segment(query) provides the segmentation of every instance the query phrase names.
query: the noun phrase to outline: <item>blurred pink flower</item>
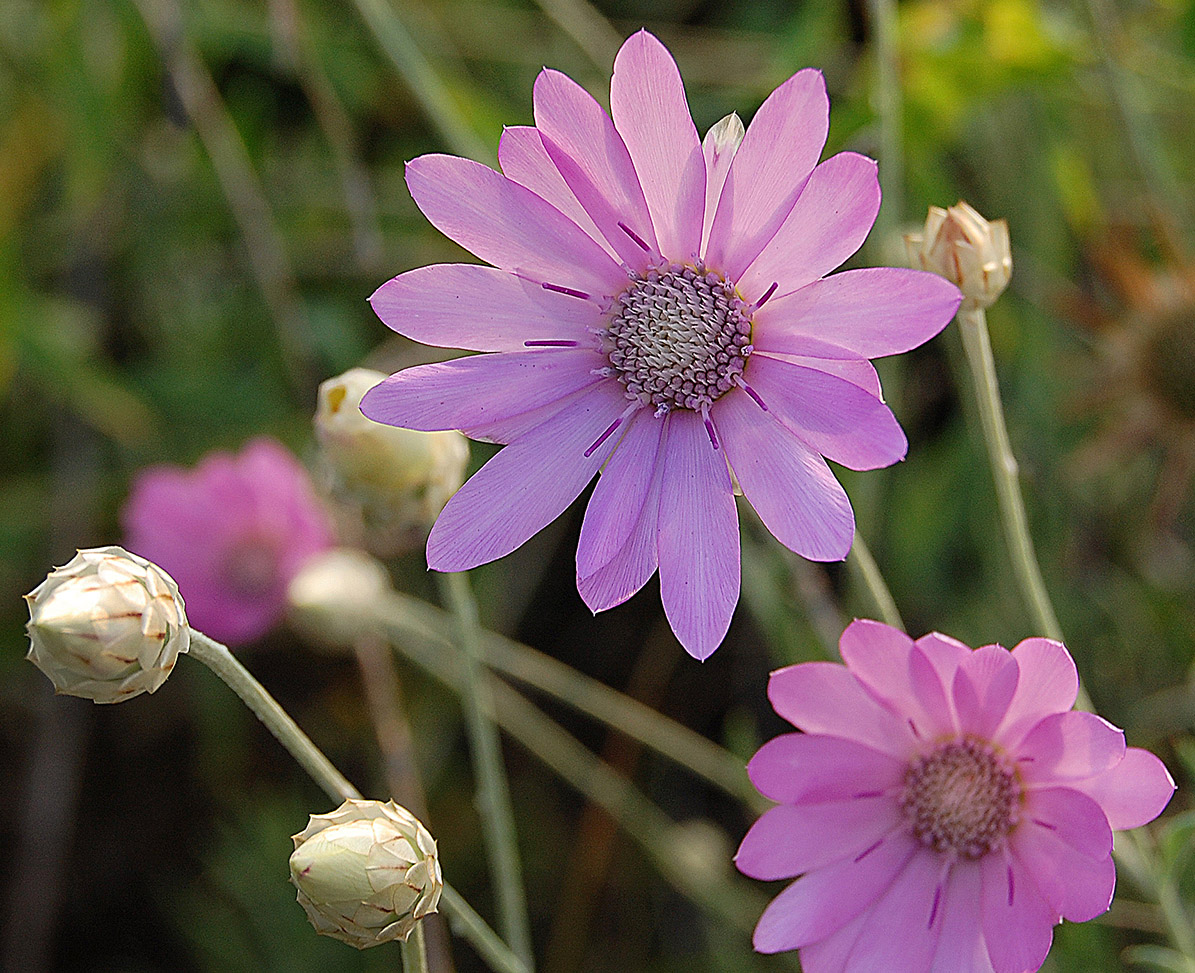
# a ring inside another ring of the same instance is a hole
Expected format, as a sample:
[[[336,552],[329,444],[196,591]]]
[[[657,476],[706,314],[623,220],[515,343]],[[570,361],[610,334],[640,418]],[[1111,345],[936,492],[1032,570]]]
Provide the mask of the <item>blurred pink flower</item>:
[[[758,819],[742,842],[735,862],[746,875],[767,880],[800,877],[769,905],[755,930],[755,948],[766,953],[798,949],[805,973],[847,973],[879,970],[942,973],[1022,973],[1039,969],[1049,950],[1055,923],[1088,920],[1107,910],[1113,894],[1112,831],[1140,826],[1160,814],[1175,789],[1169,774],[1154,754],[1125,746],[1122,732],[1092,713],[1071,711],[1079,685],[1074,664],[1062,643],[1042,638],[1025,639],[1011,652],[995,644],[975,650],[937,633],[914,640],[877,621],[855,621],[842,634],[841,651],[846,664],[806,663],[778,670],[771,677],[768,694],[777,712],[804,732],[769,740],[748,764],[752,781],[765,796],[781,803]]]
[[[299,461],[277,441],[262,437],[249,441],[238,455],[219,452],[206,455],[194,469],[163,465],[146,468],[135,479],[122,513],[127,548],[164,568],[178,583],[191,625],[214,639],[236,645],[257,639],[281,619],[286,607],[286,588],[291,579],[309,558],[335,544],[332,525]]]
[[[370,300],[385,324],[418,342],[491,353],[411,368],[392,376],[365,396],[361,410],[377,421],[420,430],[460,429],[475,438],[507,444],[447,504],[428,540],[428,563],[433,570],[461,571],[509,554],[563,512],[600,471],[576,549],[578,589],[595,613],[626,601],[659,570],[663,607],[680,642],[696,658],[707,658],[726,634],[741,586],[738,522],[731,472],[769,530],[795,552],[818,561],[844,559],[855,534],[851,505],[825,459],[856,469],[881,468],[902,459],[908,446],[868,359],[906,351],[939,333],[961,301],[957,288],[934,275],[905,269],[862,269],[826,277],[862,245],[881,202],[874,161],[847,151],[817,164],[827,136],[829,105],[821,72],[801,70],[769,95],[745,133],[734,115],[715,125],[702,143],[692,120],[677,65],[656,37],[642,30],[624,43],[614,63],[609,116],[585,90],[558,71],[544,69],[534,86],[535,127],[507,127],[498,146],[502,173],[461,158],[429,154],[407,164],[407,184],[420,210],[447,236],[493,265],[438,265],[412,270],[382,285]]]

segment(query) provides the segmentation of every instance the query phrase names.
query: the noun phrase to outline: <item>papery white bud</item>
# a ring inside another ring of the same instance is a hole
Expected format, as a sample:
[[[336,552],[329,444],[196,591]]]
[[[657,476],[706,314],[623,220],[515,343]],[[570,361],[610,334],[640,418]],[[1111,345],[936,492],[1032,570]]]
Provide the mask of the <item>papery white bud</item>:
[[[406,940],[420,918],[436,911],[443,884],[435,842],[425,827],[408,810],[394,803],[350,799],[330,814],[312,815],[306,829],[293,837],[295,848],[290,858],[291,879],[298,889],[297,898],[317,932],[362,949],[392,940]]]
[[[716,122],[707,132],[704,143],[708,151],[717,157],[728,151],[733,154],[741,143],[745,134],[745,129],[742,121],[735,111]]]
[[[349,645],[372,628],[373,609],[391,588],[390,578],[384,566],[372,556],[356,548],[336,548],[310,558],[289,583],[287,595],[291,623],[306,635],[335,646]]]
[[[988,221],[967,203],[960,201],[957,205],[946,209],[930,207],[923,233],[906,234],[904,239],[909,262],[912,267],[937,273],[956,284],[964,294],[964,305],[986,308],[991,305],[1007,286],[1012,272],[1012,262],[1008,224],[1005,220]]]
[[[179,653],[189,649],[190,635],[182,599],[174,580],[154,564],[118,546],[81,550],[67,565],[54,569],[45,580],[25,597],[31,615],[26,627],[32,644],[27,657],[51,679],[57,692],[91,699],[98,703],[115,703],[158,688],[172,671]]]
[[[362,414],[359,407],[364,394],[387,377],[384,373],[356,367],[320,385],[314,422],[316,438],[320,448],[322,479],[333,501],[360,521],[358,541],[379,555],[390,555],[418,545],[444,505],[462,484],[470,453],[466,438],[457,431],[429,432],[410,430],[375,422]]]

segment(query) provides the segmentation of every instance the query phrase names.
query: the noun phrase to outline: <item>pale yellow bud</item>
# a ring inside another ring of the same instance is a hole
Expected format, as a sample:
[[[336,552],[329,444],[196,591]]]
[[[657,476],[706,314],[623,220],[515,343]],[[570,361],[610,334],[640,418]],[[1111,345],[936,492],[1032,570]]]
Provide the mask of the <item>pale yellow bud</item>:
[[[345,647],[372,630],[376,606],[392,588],[390,578],[385,568],[376,558],[356,548],[336,548],[309,558],[289,584],[287,595],[290,621],[305,634],[321,642]]]
[[[410,812],[391,801],[348,800],[330,814],[312,815],[306,830],[293,836],[295,847],[290,859],[291,879],[298,889],[297,898],[317,932],[362,949],[392,940],[406,940],[420,918],[436,911],[443,884],[435,842],[428,831]]]
[[[81,550],[67,565],[55,569],[26,598],[30,613],[27,629],[32,644],[27,657],[51,679],[58,693],[85,697],[99,703],[118,702],[158,688],[171,672],[179,653],[189,649],[190,637],[182,600],[175,582],[157,566],[116,546]]]
[[[1007,286],[1012,272],[1012,262],[1008,224],[1005,220],[988,221],[967,203],[961,201],[956,205],[947,209],[931,206],[923,233],[904,235],[910,266],[936,273],[955,283],[964,294],[964,305],[986,308],[991,305]]]
[[[383,373],[356,367],[320,385],[314,423],[321,456],[321,476],[328,493],[345,514],[360,521],[359,529],[347,532],[376,553],[386,556],[418,545],[448,499],[461,487],[469,457],[467,438],[457,431],[429,432],[409,430],[375,422],[362,414],[359,407],[363,395],[388,376]]]

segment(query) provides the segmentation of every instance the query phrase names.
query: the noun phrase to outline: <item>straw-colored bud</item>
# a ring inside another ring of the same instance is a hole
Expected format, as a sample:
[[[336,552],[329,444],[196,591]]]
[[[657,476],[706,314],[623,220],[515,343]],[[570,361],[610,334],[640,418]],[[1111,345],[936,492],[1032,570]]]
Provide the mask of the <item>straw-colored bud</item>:
[[[119,547],[113,546],[80,550],[67,565],[54,569],[26,598],[30,613],[27,629],[32,644],[27,657],[51,679],[58,693],[84,697],[99,703],[115,703],[158,688],[172,671],[179,653],[189,649],[190,635],[181,596],[173,579],[154,564]]]
[[[1007,286],[1012,272],[1012,262],[1008,224],[1005,220],[988,221],[966,202],[961,201],[956,205],[947,209],[931,206],[923,233],[906,234],[904,238],[910,266],[936,273],[955,283],[965,295],[964,305],[986,308],[991,305]]]
[[[362,949],[392,940],[406,940],[420,918],[436,911],[443,884],[435,842],[425,827],[406,809],[394,803],[349,799],[332,813],[311,816],[306,830],[293,836],[295,848],[290,858],[291,879],[298,889],[297,898],[317,932]]]
[[[444,505],[462,484],[469,457],[468,440],[457,431],[429,432],[409,430],[375,422],[362,414],[359,407],[364,394],[388,376],[366,368],[355,368],[320,384],[314,423],[320,454],[322,479],[330,496],[344,511],[360,520],[359,541],[379,555],[390,555],[418,545]]]
[[[310,558],[289,583],[287,595],[290,622],[305,634],[323,643],[338,647],[348,645],[375,628],[376,608],[392,590],[390,578],[385,568],[376,558],[356,548],[335,548]]]

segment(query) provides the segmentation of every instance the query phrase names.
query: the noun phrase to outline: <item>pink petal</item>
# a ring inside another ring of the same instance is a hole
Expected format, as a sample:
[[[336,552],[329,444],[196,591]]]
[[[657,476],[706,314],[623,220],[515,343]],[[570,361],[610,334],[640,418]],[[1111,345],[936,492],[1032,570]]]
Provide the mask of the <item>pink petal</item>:
[[[619,223],[623,224],[654,250],[656,242],[646,202],[629,154],[611,119],[591,95],[564,74],[545,68],[536,80],[534,91],[535,119],[546,151],[573,193],[621,258],[634,269],[641,270],[647,266],[649,255]]]
[[[804,973],[842,973],[851,969],[848,965],[850,955],[858,941],[869,915],[866,910],[838,930],[826,937],[800,949],[800,970]]]
[[[870,359],[905,352],[922,344],[940,332],[951,320],[962,298],[957,288],[940,276],[929,272],[892,268],[871,268],[847,271],[814,281],[783,297],[771,299],[753,315],[753,343],[758,351],[807,355],[806,344],[811,338],[850,350],[854,357]]]
[[[527,340],[567,340],[589,349],[594,345],[589,329],[598,323],[599,309],[590,302],[543,289],[539,285],[491,267],[472,264],[438,264],[409,271],[380,286],[369,300],[377,316],[395,331],[424,344],[481,351],[526,351]]]
[[[690,115],[680,73],[670,53],[653,35],[642,29],[624,42],[615,60],[610,99],[613,121],[634,163],[662,254],[674,262],[694,261],[699,253],[705,198],[705,164],[700,142]]]
[[[957,736],[959,729],[952,701],[947,693],[938,669],[920,646],[915,644],[909,655],[909,683],[912,696],[917,700],[921,711],[920,716],[912,716],[911,721],[914,731],[924,742],[947,736]]]
[[[528,189],[481,164],[453,156],[427,154],[406,164],[406,181],[414,199],[429,221],[455,242],[493,265],[536,281],[571,288],[598,298],[613,294],[626,284],[626,274],[593,239],[552,205]]]
[[[1139,748],[1128,748],[1122,760],[1109,770],[1092,778],[1070,782],[1068,786],[1089,796],[1100,805],[1113,830],[1124,830],[1141,826],[1156,818],[1166,806],[1175,790],[1175,784],[1164,764],[1154,754]]]
[[[732,486],[722,451],[713,448],[700,415],[688,410],[674,410],[668,417],[668,438],[660,458],[663,463],[658,538],[661,595],[666,615],[679,641],[691,655],[702,661],[714,651],[726,634],[739,594],[740,574],[738,521]]]
[[[585,387],[539,407],[511,416],[488,420],[477,425],[473,425],[461,430],[467,437],[491,443],[508,444],[513,442],[553,417],[583,395],[590,386]]]
[[[706,169],[706,200],[704,210],[702,238],[702,253],[704,254],[713,220],[728,171],[743,137],[742,123],[735,114],[726,118],[733,122],[734,128],[729,135],[719,122],[707,131],[702,146]]]
[[[854,384],[824,372],[785,362],[756,353],[749,359],[744,376],[772,413],[809,445],[830,459],[856,470],[874,469],[890,465],[903,458],[907,450],[907,440],[890,409],[874,396]]]
[[[609,441],[587,458],[584,453],[626,406],[619,386],[603,382],[547,422],[498,452],[451,498],[432,529],[427,546],[428,565],[435,571],[463,571],[510,553],[562,513],[590,481],[614,447]]]
[[[831,736],[789,733],[776,737],[764,744],[748,763],[748,774],[755,787],[771,800],[788,804],[818,803],[855,797],[860,795],[893,791],[902,784],[906,763],[855,741]]]
[[[879,377],[874,366],[866,360],[845,359],[829,356],[819,356],[775,355],[769,354],[768,357],[799,366],[818,370],[843,379],[863,389],[882,402],[883,398]],[[822,346],[819,351],[828,350],[828,346]]]
[[[980,863],[982,882],[981,898],[982,926],[990,960],[996,973],[1024,973],[1038,970],[1044,961],[1052,942],[1052,928],[1060,919],[1059,913],[1048,905],[1035,888],[1031,879],[1015,859],[1006,861],[1000,854],[988,854]]]
[[[880,196],[875,161],[853,153],[845,152],[834,156],[817,166],[789,215],[772,239],[737,281],[740,291],[751,300],[758,298],[774,283],[779,284],[772,300],[780,298],[824,276],[836,268],[862,245],[878,213]]]
[[[829,122],[829,104],[823,75],[815,69],[805,69],[791,77],[771,93],[753,118],[727,175],[706,248],[706,262],[735,281],[775,234],[791,210],[811,174],[825,144]]]
[[[847,556],[854,534],[854,520],[848,497],[821,457],[758,405],[744,391],[735,389],[718,400],[712,412],[718,435],[745,496],[774,536],[793,551],[812,560],[841,560]]]
[[[361,412],[375,421],[410,429],[425,430],[464,429],[526,413],[560,399],[580,389],[602,383],[617,389],[617,384],[606,382],[592,372],[605,360],[589,349],[547,349],[538,351],[486,354],[408,368],[385,379],[362,397]]]
[[[578,542],[576,558],[578,580],[587,578],[610,561],[624,545],[639,519],[648,495],[655,472],[665,423],[654,418],[649,411],[641,411],[629,419],[631,423],[602,472],[587,507]]]
[[[930,973],[993,973],[980,925],[981,870],[978,863],[962,860],[952,864],[945,886],[941,902],[941,930],[936,951]]]
[[[1100,805],[1090,797],[1071,787],[1035,788],[1027,792],[1023,812],[1024,825],[1030,830],[1037,829],[1045,830],[1080,854],[1093,859],[1107,858],[1112,852],[1112,830]],[[1020,829],[1016,833],[1019,842]]]
[[[617,260],[617,255],[568,185],[545,148],[539,132],[534,126],[509,126],[504,129],[499,144],[499,162],[503,172],[509,179],[531,190],[564,214],[596,242],[612,257]]]
[[[1097,860],[1083,856],[1059,841],[1057,837],[1038,827],[1022,835],[1018,833],[1014,853],[1023,871],[1031,874],[1040,893],[1053,910],[1069,921],[1082,922],[1095,918],[1108,910],[1114,894],[1116,874],[1111,855]]]
[[[953,698],[962,733],[990,740],[1005,715],[1017,688],[1020,675],[1019,667],[1008,651],[997,645],[989,645],[968,654],[956,671],[953,681]]]
[[[840,664],[811,662],[787,667],[773,672],[769,681],[768,694],[774,708],[780,716],[807,733],[841,737],[858,742],[902,761],[909,759],[916,747],[907,722],[872,698],[854,676]]]
[[[900,713],[915,713],[920,711],[920,703],[911,694],[908,676],[908,659],[914,644],[913,640],[903,632],[881,622],[867,619],[856,619],[847,626],[840,638],[839,647],[843,660],[851,672],[876,699],[888,701]]]
[[[830,936],[872,905],[889,887],[918,848],[911,839],[895,838],[884,842],[871,853],[806,874],[778,895],[768,906],[756,927],[753,943],[758,952],[772,953],[804,947]]]
[[[894,798],[883,796],[796,806],[785,804],[770,809],[759,818],[745,836],[735,857],[736,867],[745,875],[762,880],[791,878],[857,856],[872,847],[889,833],[904,825],[904,815]]]
[[[1124,732],[1092,713],[1072,711],[1046,717],[1026,735],[1017,750],[1017,764],[1026,783],[1049,785],[1057,782],[1082,780],[1110,770],[1123,759],[1125,753]]]
[[[1072,658],[1060,642],[1044,638],[1030,638],[1019,643],[1011,652],[1020,670],[1018,688],[998,733],[1001,744],[1008,748],[1014,747],[1026,733],[1046,716],[1070,710],[1077,696],[1079,685],[1078,675]]]
[[[870,909],[857,941],[849,957],[849,969],[883,971],[887,973],[925,973],[933,959],[941,931],[939,915],[939,884],[943,875],[942,857],[925,849],[919,849],[881,898]]]

